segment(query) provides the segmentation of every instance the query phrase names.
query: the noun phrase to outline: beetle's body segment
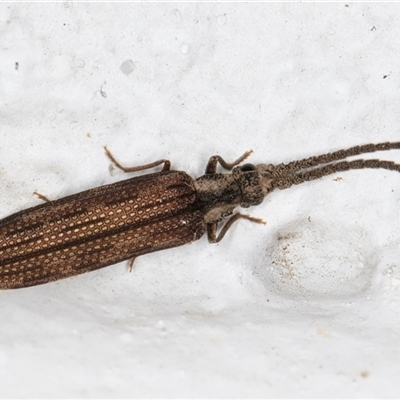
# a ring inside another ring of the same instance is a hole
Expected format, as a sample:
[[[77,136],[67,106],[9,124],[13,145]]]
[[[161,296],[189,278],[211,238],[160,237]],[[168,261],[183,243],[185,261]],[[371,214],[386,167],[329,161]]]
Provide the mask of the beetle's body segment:
[[[96,188],[43,204],[14,214],[0,221],[0,289],[12,289],[42,284],[94,270],[148,253],[187,244],[200,238],[206,230],[211,243],[219,242],[237,219],[242,218],[259,223],[264,221],[238,213],[233,214],[237,206],[246,207],[260,204],[267,195],[276,189],[285,189],[297,184],[317,179],[330,174],[351,169],[380,168],[400,172],[400,165],[391,161],[365,160],[340,161],[348,157],[370,152],[400,149],[400,141],[364,145],[278,165],[266,164],[237,166],[252,153],[246,153],[230,165],[219,156],[211,157],[206,168],[206,174],[195,180],[183,171],[171,171],[169,160],[161,160],[139,167],[123,168],[106,148],[107,155],[116,166],[126,172],[135,172],[163,164],[163,171],[129,179],[113,184]],[[218,162],[226,170],[233,170],[230,174],[215,173]],[[229,218],[217,236],[218,224],[228,216]]]
[[[37,285],[97,269],[147,253],[188,243],[200,238],[204,234],[205,228],[202,213],[195,207],[196,199],[196,192],[193,179],[182,171],[164,171],[163,172],[136,177],[113,184],[93,189],[50,202],[19,212],[0,221],[0,289],[9,289]]]

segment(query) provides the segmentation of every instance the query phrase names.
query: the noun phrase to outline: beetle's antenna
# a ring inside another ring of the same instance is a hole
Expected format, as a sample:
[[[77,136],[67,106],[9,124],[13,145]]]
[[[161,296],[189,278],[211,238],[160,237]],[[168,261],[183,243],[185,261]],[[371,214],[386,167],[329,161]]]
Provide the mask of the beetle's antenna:
[[[302,169],[313,167],[323,164],[331,163],[335,161],[342,160],[349,157],[367,153],[382,151],[386,151],[394,149],[400,149],[400,142],[383,142],[385,143],[369,144],[357,146],[334,152],[290,162],[286,164],[277,165],[277,169],[282,171],[284,174],[284,171],[298,171]],[[372,168],[370,167],[361,167],[364,168]]]
[[[288,173],[280,176],[276,176],[271,183],[274,189],[284,189],[294,185],[300,184],[304,182],[315,180],[334,173],[357,169],[385,169],[400,172],[400,164],[390,161],[374,159],[367,160],[359,159],[358,160],[348,161],[343,161],[318,167],[307,171],[288,170]]]

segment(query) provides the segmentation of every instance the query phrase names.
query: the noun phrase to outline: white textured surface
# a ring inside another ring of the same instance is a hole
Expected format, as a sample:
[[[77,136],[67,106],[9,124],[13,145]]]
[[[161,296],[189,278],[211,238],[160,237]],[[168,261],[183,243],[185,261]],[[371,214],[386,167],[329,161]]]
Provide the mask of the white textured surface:
[[[209,246],[205,238],[188,246],[139,257],[131,274],[124,263],[53,284],[0,293],[0,397],[284,397],[399,396],[400,350],[400,175],[386,171],[354,171],[334,176],[270,195],[263,204],[249,212],[268,221],[266,227],[240,221],[219,245]],[[230,161],[250,148],[256,150],[250,162],[283,162],[359,144],[400,139],[398,127],[400,114],[399,80],[400,29],[398,4],[268,4],[202,3],[86,4],[69,2],[53,4],[0,4],[0,180],[2,217],[41,202],[31,194],[36,189],[52,199],[124,178],[123,173],[111,177],[102,146],[107,145],[123,164],[138,165],[162,158],[170,158],[174,167],[199,177],[210,154],[220,154]],[[400,160],[399,151],[382,157]]]

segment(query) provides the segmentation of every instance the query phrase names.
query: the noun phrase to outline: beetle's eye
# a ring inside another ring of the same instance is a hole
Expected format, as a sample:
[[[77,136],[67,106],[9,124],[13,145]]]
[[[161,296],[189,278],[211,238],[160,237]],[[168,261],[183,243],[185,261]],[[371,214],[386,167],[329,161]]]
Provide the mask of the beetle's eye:
[[[248,163],[241,166],[240,167],[241,171],[245,172],[252,171],[256,170],[256,166],[252,164]]]

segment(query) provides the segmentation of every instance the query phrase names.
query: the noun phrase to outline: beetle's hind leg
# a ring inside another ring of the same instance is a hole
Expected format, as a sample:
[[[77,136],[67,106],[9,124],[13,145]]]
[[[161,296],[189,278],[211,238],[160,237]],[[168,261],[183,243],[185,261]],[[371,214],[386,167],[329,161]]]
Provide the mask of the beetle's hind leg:
[[[51,200],[44,195],[43,195],[37,191],[36,190],[33,192],[33,196],[34,195],[40,199],[41,200],[45,202],[50,202]]]

